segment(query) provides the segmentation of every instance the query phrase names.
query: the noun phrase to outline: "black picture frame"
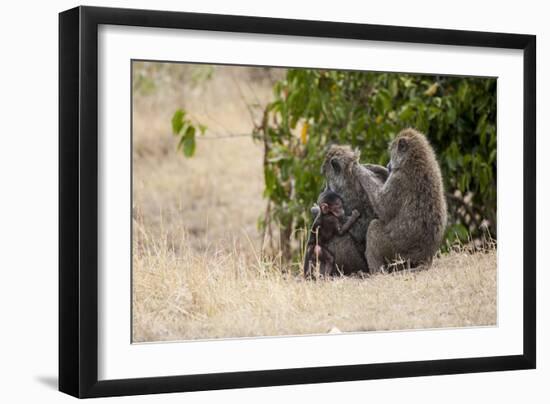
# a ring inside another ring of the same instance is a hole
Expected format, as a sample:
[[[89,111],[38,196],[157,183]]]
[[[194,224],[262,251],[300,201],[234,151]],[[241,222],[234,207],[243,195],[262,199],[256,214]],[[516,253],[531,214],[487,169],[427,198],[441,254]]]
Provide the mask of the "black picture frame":
[[[525,369],[533,369],[536,365],[536,97],[536,36],[527,35],[314,21],[144,10],[78,7],[59,14],[59,390],[77,397],[97,397],[315,383]],[[98,28],[99,24],[301,36],[447,45],[518,49],[523,51],[524,68],[523,111],[523,139],[524,145],[523,168],[523,232],[523,351],[521,355],[324,367],[302,368],[98,381],[98,81]]]

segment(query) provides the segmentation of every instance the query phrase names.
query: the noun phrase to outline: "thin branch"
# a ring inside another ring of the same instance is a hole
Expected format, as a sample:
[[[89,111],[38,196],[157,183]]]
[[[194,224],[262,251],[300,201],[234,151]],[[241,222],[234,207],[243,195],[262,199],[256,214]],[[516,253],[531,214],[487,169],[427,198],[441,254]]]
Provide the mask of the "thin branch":
[[[251,118],[252,122],[255,122],[255,116],[254,112],[250,106],[249,105],[239,84],[234,76],[234,74],[231,74],[231,77],[234,84],[238,91],[240,97],[247,109]]]
[[[213,136],[204,135],[202,136],[196,137],[196,139],[213,140],[219,139],[230,138],[244,137],[251,136],[251,133],[235,134],[222,134],[212,133]]]
[[[250,83],[250,80],[245,80],[245,82],[250,92],[255,99],[258,108],[262,109],[261,107],[262,103],[257,95],[255,91]]]
[[[206,106],[206,102],[204,105],[203,103],[203,112],[209,120],[210,120],[225,132],[228,133],[232,132],[231,131],[227,129],[227,127],[217,119],[213,116],[210,113]]]

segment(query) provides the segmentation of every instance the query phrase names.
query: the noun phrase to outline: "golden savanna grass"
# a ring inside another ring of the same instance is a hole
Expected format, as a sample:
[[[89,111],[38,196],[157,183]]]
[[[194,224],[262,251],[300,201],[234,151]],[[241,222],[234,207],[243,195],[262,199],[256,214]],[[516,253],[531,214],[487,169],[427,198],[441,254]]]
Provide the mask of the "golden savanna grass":
[[[189,248],[184,234],[177,253],[163,241],[134,258],[134,294],[133,298],[134,338],[135,342],[186,339],[309,334],[325,333],[335,328],[343,332],[350,331],[394,330],[423,328],[492,325],[496,320],[496,251],[474,254],[455,252],[437,259],[430,270],[417,272],[404,272],[375,276],[363,279],[358,277],[342,277],[321,281],[304,281],[299,277],[282,273],[275,264],[239,251],[212,250],[199,253]]]
[[[199,66],[138,63],[134,68],[134,81],[142,84],[134,86],[133,159],[133,244],[132,309],[134,342],[325,333],[332,329],[344,332],[495,325],[497,316],[496,248],[473,254],[458,250],[435,259],[432,268],[426,271],[389,274],[365,278],[351,277],[312,282],[283,271],[277,258],[269,259],[261,254],[262,239],[256,222],[264,210],[262,164],[262,148],[246,136],[198,140],[196,155],[190,160],[175,152],[175,141],[170,134],[170,117],[177,108],[184,107],[193,118],[209,127],[206,137],[250,133],[253,119],[259,119],[261,108],[270,99],[272,80],[282,75],[283,71],[232,67],[213,67],[212,79],[193,84],[195,78],[206,70]]]

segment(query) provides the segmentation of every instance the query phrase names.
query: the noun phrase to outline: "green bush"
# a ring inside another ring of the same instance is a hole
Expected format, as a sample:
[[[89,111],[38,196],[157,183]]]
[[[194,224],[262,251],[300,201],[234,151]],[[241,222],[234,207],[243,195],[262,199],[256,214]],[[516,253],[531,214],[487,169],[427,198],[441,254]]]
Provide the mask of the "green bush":
[[[427,135],[437,154],[443,173],[449,208],[449,224],[446,236],[447,240],[453,241],[457,238],[463,242],[482,238],[487,232],[496,239],[496,79],[385,73],[300,69],[289,69],[285,78],[274,85],[274,99],[265,109],[262,122],[256,124],[252,136],[264,145],[264,170],[265,186],[264,195],[268,200],[267,212],[259,223],[263,227],[277,225],[280,231],[282,255],[289,259],[292,254],[291,244],[295,230],[309,225],[309,207],[314,203],[323,184],[320,168],[328,145],[334,143],[347,144],[360,149],[362,162],[388,164],[388,143],[403,128],[414,127]],[[182,139],[183,150],[191,150]]]

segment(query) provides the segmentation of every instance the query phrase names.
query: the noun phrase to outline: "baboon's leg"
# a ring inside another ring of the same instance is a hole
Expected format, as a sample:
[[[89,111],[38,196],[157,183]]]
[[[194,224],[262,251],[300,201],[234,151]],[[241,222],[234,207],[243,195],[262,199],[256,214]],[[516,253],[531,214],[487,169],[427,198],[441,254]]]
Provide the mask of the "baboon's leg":
[[[333,272],[335,269],[335,259],[333,255],[325,248],[323,248],[322,253],[322,258],[320,258],[320,275],[324,277],[327,277],[333,274]]]
[[[370,274],[376,274],[383,270],[387,258],[392,256],[392,250],[389,238],[388,238],[383,225],[378,219],[375,219],[370,222],[367,232],[367,246],[365,255],[369,269]]]

